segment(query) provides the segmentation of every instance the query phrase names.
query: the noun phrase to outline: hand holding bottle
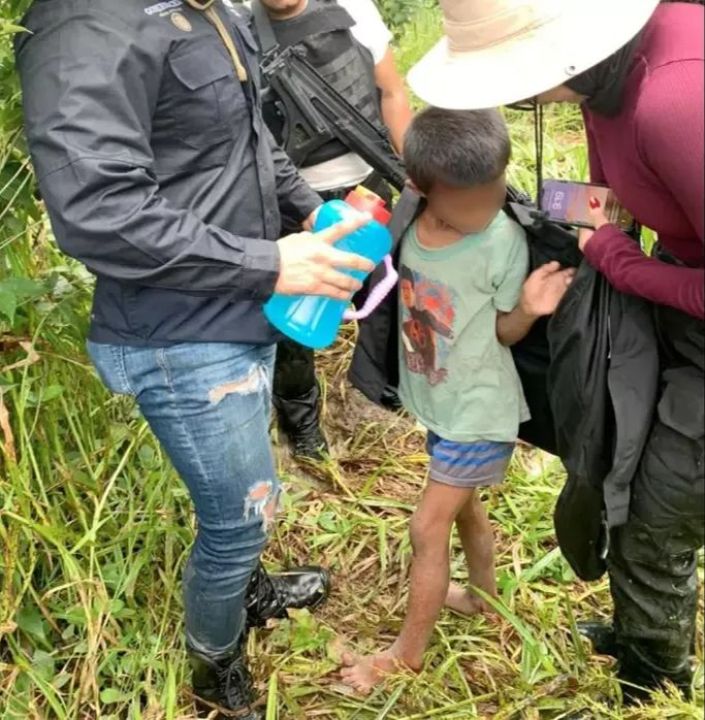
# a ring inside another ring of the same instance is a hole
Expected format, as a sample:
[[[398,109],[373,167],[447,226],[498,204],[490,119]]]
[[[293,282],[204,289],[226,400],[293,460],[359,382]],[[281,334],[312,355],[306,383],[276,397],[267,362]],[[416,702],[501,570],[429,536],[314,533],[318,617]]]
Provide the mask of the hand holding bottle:
[[[264,306],[265,316],[275,328],[300,344],[316,349],[327,347],[334,342],[345,316],[349,317],[349,303],[352,295],[378,263],[382,262],[392,249],[392,237],[386,226],[392,218],[381,198],[363,187],[358,187],[343,200],[335,199],[324,204],[317,215],[314,233],[302,233],[279,240],[281,256],[281,275],[274,294]],[[371,312],[393,285],[394,276],[388,274],[386,280],[371,293],[360,317],[364,317]],[[393,270],[391,259],[386,264]]]
[[[326,296],[341,300],[347,300],[362,286],[358,280],[340,271],[342,269],[356,270],[369,274],[374,268],[374,264],[369,260],[361,256],[336,249],[333,244],[369,223],[372,218],[369,213],[361,213],[352,218],[348,218],[319,232],[301,232],[282,238],[278,243],[280,255],[280,274],[274,291],[281,295],[305,295]]]

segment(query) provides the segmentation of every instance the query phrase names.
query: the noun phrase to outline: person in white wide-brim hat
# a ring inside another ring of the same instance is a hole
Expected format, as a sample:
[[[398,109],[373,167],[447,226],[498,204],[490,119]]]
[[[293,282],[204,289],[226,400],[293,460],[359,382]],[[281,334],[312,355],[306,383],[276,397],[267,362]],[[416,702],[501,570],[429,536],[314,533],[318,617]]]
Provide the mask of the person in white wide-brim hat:
[[[411,87],[427,103],[450,109],[485,108],[531,100],[534,104],[559,101],[581,103],[586,124],[592,181],[609,186],[638,223],[657,231],[660,244],[650,258],[643,254],[639,245],[608,221],[596,198],[591,200],[594,231],[581,232],[580,245],[589,263],[603,274],[617,290],[643,298],[652,304],[659,337],[663,372],[659,406],[631,488],[631,505],[620,522],[613,525],[607,561],[615,607],[614,625],[584,624],[598,652],[617,657],[626,701],[647,698],[649,690],[668,680],[690,695],[692,678],[690,655],[694,636],[697,601],[696,553],[702,546],[705,529],[703,450],[705,274],[704,99],[704,3],[649,0],[440,0],[445,20],[445,37],[408,74]]]
[[[645,26],[660,0],[540,0],[497,0],[490,2],[471,0],[439,0],[444,14],[445,37],[409,72],[408,80],[415,93],[431,105],[453,109],[491,108],[532,98],[566,83],[619,50]]]

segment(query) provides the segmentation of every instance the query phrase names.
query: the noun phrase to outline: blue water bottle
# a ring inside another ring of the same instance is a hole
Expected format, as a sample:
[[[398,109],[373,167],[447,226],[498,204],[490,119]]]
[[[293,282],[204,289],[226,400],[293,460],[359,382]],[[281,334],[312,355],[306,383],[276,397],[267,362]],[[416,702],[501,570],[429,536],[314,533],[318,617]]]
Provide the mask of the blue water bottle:
[[[366,257],[376,265],[386,259],[387,277],[370,295],[364,307],[358,312],[349,311],[349,302],[320,296],[303,296],[273,295],[264,307],[265,316],[275,328],[300,344],[315,349],[321,349],[329,346],[336,340],[343,319],[360,319],[369,315],[394,285],[396,278],[389,255],[392,245],[392,238],[386,226],[392,215],[386,210],[384,201],[380,197],[363,187],[358,187],[347,196],[345,200],[333,200],[325,203],[320,209],[313,231],[318,232],[349,218],[360,211],[369,212],[373,218],[368,224],[344,237],[334,244],[337,249]],[[362,282],[368,274],[361,271],[343,270]]]

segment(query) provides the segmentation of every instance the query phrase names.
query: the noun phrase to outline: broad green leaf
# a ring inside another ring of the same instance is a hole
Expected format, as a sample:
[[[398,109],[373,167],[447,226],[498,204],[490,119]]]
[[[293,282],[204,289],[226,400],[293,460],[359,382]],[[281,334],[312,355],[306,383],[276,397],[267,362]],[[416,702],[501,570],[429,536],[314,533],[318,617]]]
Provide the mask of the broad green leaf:
[[[46,289],[43,282],[24,277],[9,277],[0,281],[0,291],[13,293],[19,299],[37,297],[43,294]]]
[[[10,324],[14,323],[15,314],[17,306],[17,299],[14,293],[0,289],[0,314],[4,315],[9,320]]]
[[[63,387],[59,385],[52,385],[43,389],[41,396],[41,401],[46,402],[50,401],[62,395],[64,391]]]
[[[101,702],[105,704],[112,704],[126,702],[130,700],[130,695],[128,694],[113,688],[105,688],[100,694]]]
[[[45,621],[41,613],[37,607],[33,605],[27,605],[19,610],[16,616],[15,621],[17,625],[24,633],[41,641],[46,643],[46,628]]]

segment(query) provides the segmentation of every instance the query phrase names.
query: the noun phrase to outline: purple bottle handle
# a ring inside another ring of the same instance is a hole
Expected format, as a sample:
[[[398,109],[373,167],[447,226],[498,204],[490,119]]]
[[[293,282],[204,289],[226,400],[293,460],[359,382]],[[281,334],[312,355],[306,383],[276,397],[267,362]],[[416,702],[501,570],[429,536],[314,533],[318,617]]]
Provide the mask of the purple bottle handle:
[[[391,255],[387,255],[384,259],[384,263],[386,271],[384,279],[375,286],[369,294],[362,308],[358,310],[349,309],[344,312],[343,320],[362,320],[371,315],[394,288],[398,280],[398,274],[393,265],[393,260]]]

